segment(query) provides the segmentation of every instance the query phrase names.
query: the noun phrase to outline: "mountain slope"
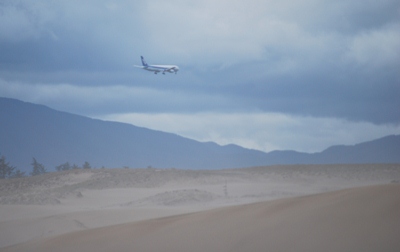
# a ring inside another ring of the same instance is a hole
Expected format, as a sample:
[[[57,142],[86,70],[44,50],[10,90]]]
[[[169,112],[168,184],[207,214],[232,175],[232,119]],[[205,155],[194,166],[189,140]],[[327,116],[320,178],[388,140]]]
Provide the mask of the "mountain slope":
[[[333,146],[320,153],[311,154],[292,151],[275,151],[268,153],[247,149],[234,145],[221,146],[211,142],[203,143],[173,134],[139,127],[128,124],[98,120],[54,110],[42,105],[38,105],[7,98],[0,98],[0,155],[4,155],[9,163],[22,171],[30,171],[33,156],[49,170],[53,170],[55,166],[65,163],[81,165],[87,160],[93,167],[147,167],[205,169],[244,167],[277,164],[376,163],[400,163],[400,136],[393,135],[380,139],[351,146]]]
[[[99,167],[103,166],[108,167],[145,167],[149,166],[160,167],[193,168],[211,168],[237,167],[249,164],[253,160],[261,160],[266,154],[262,152],[249,150],[236,146],[220,146],[214,143],[202,143],[172,134],[134,126],[129,124],[97,120],[64,112],[53,110],[45,106],[22,102],[14,99],[0,98],[0,115],[3,119],[0,126],[0,154],[6,156],[8,162],[22,170],[31,170],[30,164],[33,156],[49,170],[60,164],[67,162],[80,165],[87,161],[93,166]]]
[[[391,135],[382,138],[350,146],[340,145],[330,147],[317,155],[315,162],[322,161],[325,163],[337,163],[339,159],[341,163],[396,163],[400,162],[400,135]]]

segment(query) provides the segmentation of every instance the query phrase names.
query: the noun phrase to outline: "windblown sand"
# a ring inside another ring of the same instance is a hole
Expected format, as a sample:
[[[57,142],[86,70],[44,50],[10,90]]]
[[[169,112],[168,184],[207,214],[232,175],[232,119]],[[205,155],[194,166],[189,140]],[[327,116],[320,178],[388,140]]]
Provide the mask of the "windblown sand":
[[[48,174],[44,176],[0,181],[0,251],[222,251],[400,251],[400,165],[338,165],[300,166],[276,166],[214,171],[200,171],[144,169],[80,170]]]

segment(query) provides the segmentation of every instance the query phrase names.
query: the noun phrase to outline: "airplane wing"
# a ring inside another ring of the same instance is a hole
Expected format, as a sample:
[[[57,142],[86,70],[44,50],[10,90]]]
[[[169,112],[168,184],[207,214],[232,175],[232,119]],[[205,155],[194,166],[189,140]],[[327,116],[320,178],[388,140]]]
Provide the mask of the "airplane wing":
[[[135,65],[132,66],[139,68],[145,68],[143,66]]]
[[[165,68],[165,71],[164,69],[163,74],[166,72],[175,73],[175,74],[179,71],[179,67],[175,66],[170,66],[172,67]]]

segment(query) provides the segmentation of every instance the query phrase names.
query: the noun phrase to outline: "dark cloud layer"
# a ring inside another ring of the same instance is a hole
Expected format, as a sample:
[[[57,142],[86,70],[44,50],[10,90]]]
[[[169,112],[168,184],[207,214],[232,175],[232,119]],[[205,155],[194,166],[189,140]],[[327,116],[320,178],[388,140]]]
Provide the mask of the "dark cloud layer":
[[[393,0],[377,1],[260,1],[210,1],[204,0],[193,2],[171,1],[72,1],[64,2],[48,0],[34,1],[13,1],[5,0],[0,3],[0,95],[44,104],[63,110],[86,115],[99,115],[133,113],[279,113],[294,116],[309,116],[319,118],[336,118],[355,122],[362,121],[377,124],[399,125],[400,121],[400,43],[400,2]],[[140,62],[140,55],[144,55],[149,63],[178,64],[182,70],[176,75],[155,75],[132,67]]]

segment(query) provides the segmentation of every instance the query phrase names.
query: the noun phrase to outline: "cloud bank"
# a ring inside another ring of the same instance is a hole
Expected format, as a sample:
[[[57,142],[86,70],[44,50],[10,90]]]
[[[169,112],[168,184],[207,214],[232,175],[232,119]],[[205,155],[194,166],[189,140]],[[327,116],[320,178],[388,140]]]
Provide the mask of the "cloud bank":
[[[377,1],[340,1],[288,0],[278,1],[179,1],[70,1],[64,2],[48,0],[28,1],[4,0],[0,4],[0,95],[43,104],[61,110],[99,118],[109,118],[143,124],[151,128],[173,132],[197,139],[222,143],[235,143],[251,148],[266,150],[287,148],[308,151],[316,151],[339,142],[334,139],[349,139],[348,144],[364,141],[389,134],[399,134],[400,112],[400,72],[400,2],[393,0]],[[131,66],[140,63],[140,54],[151,64],[178,64],[182,70],[176,75],[154,75]],[[171,124],[171,117],[179,123]],[[198,122],[198,128],[190,122]]]

